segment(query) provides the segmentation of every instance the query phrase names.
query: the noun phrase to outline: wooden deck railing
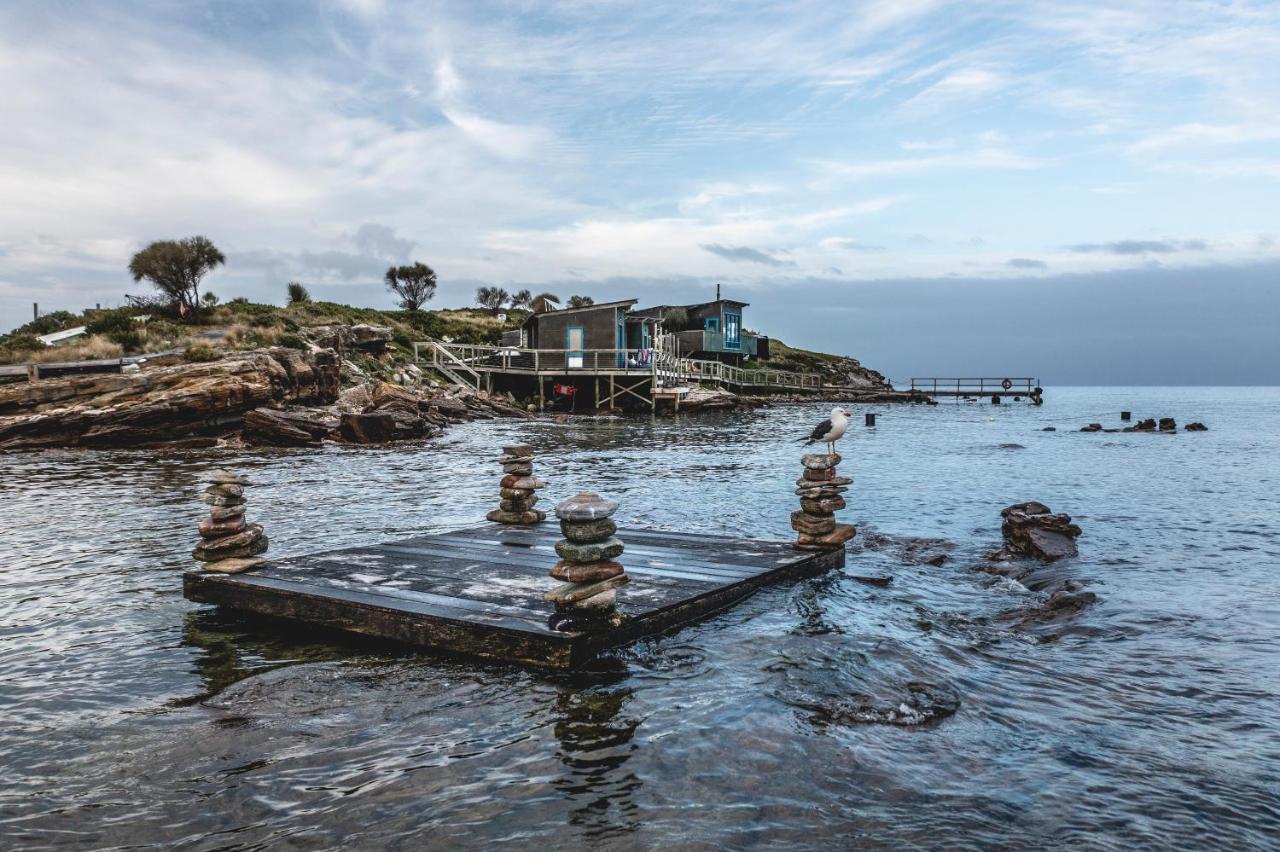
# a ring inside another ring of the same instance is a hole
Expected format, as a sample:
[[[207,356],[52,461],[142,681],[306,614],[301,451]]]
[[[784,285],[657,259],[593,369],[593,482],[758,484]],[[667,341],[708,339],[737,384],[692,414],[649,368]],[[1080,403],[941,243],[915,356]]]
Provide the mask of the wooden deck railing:
[[[1040,385],[1038,377],[971,377],[967,378],[941,377],[911,378],[911,390],[930,395],[958,396],[1017,395],[1032,396]]]

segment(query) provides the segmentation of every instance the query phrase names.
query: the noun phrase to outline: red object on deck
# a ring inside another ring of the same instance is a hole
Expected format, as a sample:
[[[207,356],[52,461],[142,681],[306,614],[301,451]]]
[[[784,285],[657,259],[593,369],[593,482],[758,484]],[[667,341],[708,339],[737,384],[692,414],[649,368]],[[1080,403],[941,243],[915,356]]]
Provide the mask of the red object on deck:
[[[555,394],[570,396],[576,394],[576,387],[571,385],[554,384],[552,389]]]

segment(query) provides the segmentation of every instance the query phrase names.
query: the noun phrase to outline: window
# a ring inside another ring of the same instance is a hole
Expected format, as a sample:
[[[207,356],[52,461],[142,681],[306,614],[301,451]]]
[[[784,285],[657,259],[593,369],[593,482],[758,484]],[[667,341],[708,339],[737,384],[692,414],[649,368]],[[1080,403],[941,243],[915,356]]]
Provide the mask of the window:
[[[708,317],[705,321],[705,330],[712,333],[718,333],[720,330],[720,322],[718,317]]]

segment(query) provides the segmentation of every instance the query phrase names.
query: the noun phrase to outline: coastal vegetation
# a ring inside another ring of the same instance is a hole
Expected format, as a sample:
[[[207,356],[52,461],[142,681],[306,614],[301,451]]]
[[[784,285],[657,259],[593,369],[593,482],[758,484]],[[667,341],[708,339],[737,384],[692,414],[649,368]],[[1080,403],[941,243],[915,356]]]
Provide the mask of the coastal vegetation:
[[[194,320],[201,306],[199,286],[203,278],[216,267],[225,264],[226,258],[207,237],[195,236],[184,239],[155,241],[134,255],[129,264],[129,271],[135,282],[146,280],[176,307],[179,315],[184,319]]]

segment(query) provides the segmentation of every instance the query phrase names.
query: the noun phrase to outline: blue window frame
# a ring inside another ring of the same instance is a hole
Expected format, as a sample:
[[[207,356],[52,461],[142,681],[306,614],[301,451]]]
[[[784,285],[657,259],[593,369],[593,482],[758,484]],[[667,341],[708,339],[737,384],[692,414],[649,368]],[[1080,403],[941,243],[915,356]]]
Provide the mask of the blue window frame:
[[[740,313],[724,312],[724,344],[726,349],[741,349],[741,317]]]
[[[720,321],[718,317],[708,317],[705,321],[705,330],[709,332],[716,333],[720,332]]]
[[[616,349],[621,350],[617,354],[617,363],[619,367],[627,367],[625,348],[627,348],[626,336],[625,317],[623,311],[619,309],[615,309],[616,325]]]

